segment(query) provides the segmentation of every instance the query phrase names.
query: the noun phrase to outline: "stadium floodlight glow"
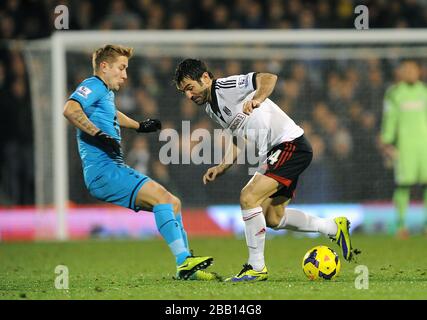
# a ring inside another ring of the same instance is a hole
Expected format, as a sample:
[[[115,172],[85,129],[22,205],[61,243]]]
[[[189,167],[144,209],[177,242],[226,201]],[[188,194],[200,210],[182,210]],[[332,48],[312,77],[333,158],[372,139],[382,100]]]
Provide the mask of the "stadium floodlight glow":
[[[85,53],[85,63],[90,64],[89,54],[98,47],[107,43],[116,43],[135,47],[135,54],[148,59],[155,57],[189,57],[244,60],[272,60],[278,57],[288,60],[314,60],[366,59],[371,57],[393,59],[404,57],[427,57],[427,29],[347,30],[252,30],[210,31],[197,30],[183,31],[64,31],[55,32],[48,40],[25,41],[25,56],[29,71],[33,113],[35,144],[35,162],[36,200],[37,204],[49,205],[53,203],[57,214],[57,239],[67,240],[67,204],[69,199],[68,188],[69,173],[66,120],[62,115],[62,109],[66,100],[67,85],[66,81],[69,68],[75,67],[67,64],[66,57],[69,52]],[[172,78],[173,70],[169,70]]]

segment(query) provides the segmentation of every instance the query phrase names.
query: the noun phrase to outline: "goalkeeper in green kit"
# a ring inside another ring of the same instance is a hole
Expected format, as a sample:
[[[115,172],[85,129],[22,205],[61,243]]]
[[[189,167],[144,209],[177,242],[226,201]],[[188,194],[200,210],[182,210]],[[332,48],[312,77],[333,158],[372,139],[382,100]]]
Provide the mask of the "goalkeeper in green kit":
[[[406,60],[400,66],[400,82],[390,87],[385,94],[383,119],[382,125],[381,140],[385,156],[393,161],[396,188],[392,197],[398,213],[398,226],[397,237],[404,238],[409,235],[405,225],[405,215],[410,199],[411,186],[420,185],[424,188],[423,193],[425,210],[424,225],[424,230],[427,231],[427,86],[419,80],[420,72],[418,64],[411,60]]]

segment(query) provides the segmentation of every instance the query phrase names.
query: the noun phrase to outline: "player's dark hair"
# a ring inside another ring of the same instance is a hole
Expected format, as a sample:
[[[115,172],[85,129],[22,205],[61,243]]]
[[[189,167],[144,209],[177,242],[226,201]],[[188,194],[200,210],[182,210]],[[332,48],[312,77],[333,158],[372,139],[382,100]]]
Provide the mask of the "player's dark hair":
[[[208,70],[206,64],[202,61],[195,59],[186,59],[178,64],[175,72],[174,81],[177,86],[182,82],[184,78],[188,78],[199,82],[204,72],[207,72],[212,79],[214,75]]]

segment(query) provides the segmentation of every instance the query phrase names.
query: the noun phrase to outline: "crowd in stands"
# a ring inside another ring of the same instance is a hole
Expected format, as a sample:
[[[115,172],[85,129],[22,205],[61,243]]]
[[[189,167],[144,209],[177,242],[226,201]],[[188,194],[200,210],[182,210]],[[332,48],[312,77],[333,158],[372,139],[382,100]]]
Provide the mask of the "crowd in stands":
[[[282,0],[257,1],[253,0],[202,0],[196,1],[160,0],[52,1],[11,0],[0,4],[0,96],[3,114],[0,125],[1,148],[0,153],[0,205],[34,204],[34,148],[30,91],[27,68],[22,52],[7,45],[7,39],[34,39],[48,37],[53,31],[54,9],[57,4],[65,4],[69,9],[71,30],[160,29],[250,29],[353,28],[355,1],[345,0],[318,1]],[[390,197],[393,184],[392,173],[385,166],[378,147],[378,136],[382,112],[382,100],[386,88],[397,80],[394,71],[396,61],[375,59],[353,61],[328,61],[315,65],[296,60],[258,61],[207,61],[216,78],[232,74],[248,73],[252,71],[277,73],[279,77],[272,99],[303,128],[314,148],[314,161],[301,179],[296,202],[351,202],[383,200]],[[172,58],[151,59],[148,63],[141,57],[135,57],[130,66],[128,84],[117,94],[117,103],[120,109],[136,119],[157,118],[162,120],[164,128],[172,128],[181,133],[183,120],[190,121],[192,130],[202,128],[211,132],[217,126],[209,120],[201,108],[180,96],[171,81],[177,60]],[[248,179],[248,165],[239,165],[214,184],[203,187],[201,177],[209,165],[165,165],[159,160],[158,153],[162,145],[157,134],[141,135],[123,130],[123,146],[128,164],[155,179],[183,198],[185,205],[202,206],[213,203],[237,203],[240,189]],[[427,5],[423,0],[388,1],[362,1],[369,9],[369,28],[421,28],[427,26]],[[70,139],[70,178],[71,199],[78,203],[96,203],[85,190],[75,143]],[[85,55],[75,55],[77,64],[69,78],[69,91],[90,74],[90,62]],[[424,60],[423,79],[427,81],[427,67]],[[74,130],[70,129],[70,136],[74,136]]]
[[[70,29],[77,30],[140,29],[252,29],[271,28],[276,29],[325,28],[354,28],[354,8],[361,3],[369,8],[369,28],[421,28],[427,26],[426,0],[397,0],[393,1],[373,0],[360,1],[350,0],[188,0],[82,0],[77,1],[69,0],[56,1],[52,0],[7,0],[0,3],[0,39],[31,39],[49,36],[53,29],[55,16],[54,10],[57,5],[64,5],[68,8],[70,17],[69,21]]]

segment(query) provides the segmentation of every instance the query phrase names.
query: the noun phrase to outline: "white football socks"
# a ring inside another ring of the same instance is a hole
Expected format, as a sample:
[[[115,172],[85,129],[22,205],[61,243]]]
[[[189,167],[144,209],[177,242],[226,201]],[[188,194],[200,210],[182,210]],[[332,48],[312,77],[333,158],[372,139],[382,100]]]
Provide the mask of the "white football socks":
[[[248,263],[252,266],[254,270],[259,271],[263,269],[265,265],[264,256],[265,238],[266,230],[266,222],[261,207],[257,207],[255,208],[246,210],[242,210],[242,216],[244,221],[245,227],[245,232],[247,247],[248,245],[249,255]]]
[[[285,213],[280,222],[278,226],[273,229],[286,229],[301,232],[318,232],[328,236],[335,236],[337,232],[337,226],[334,220],[332,219],[321,218],[314,216],[309,215],[299,210],[289,208],[285,208]]]

